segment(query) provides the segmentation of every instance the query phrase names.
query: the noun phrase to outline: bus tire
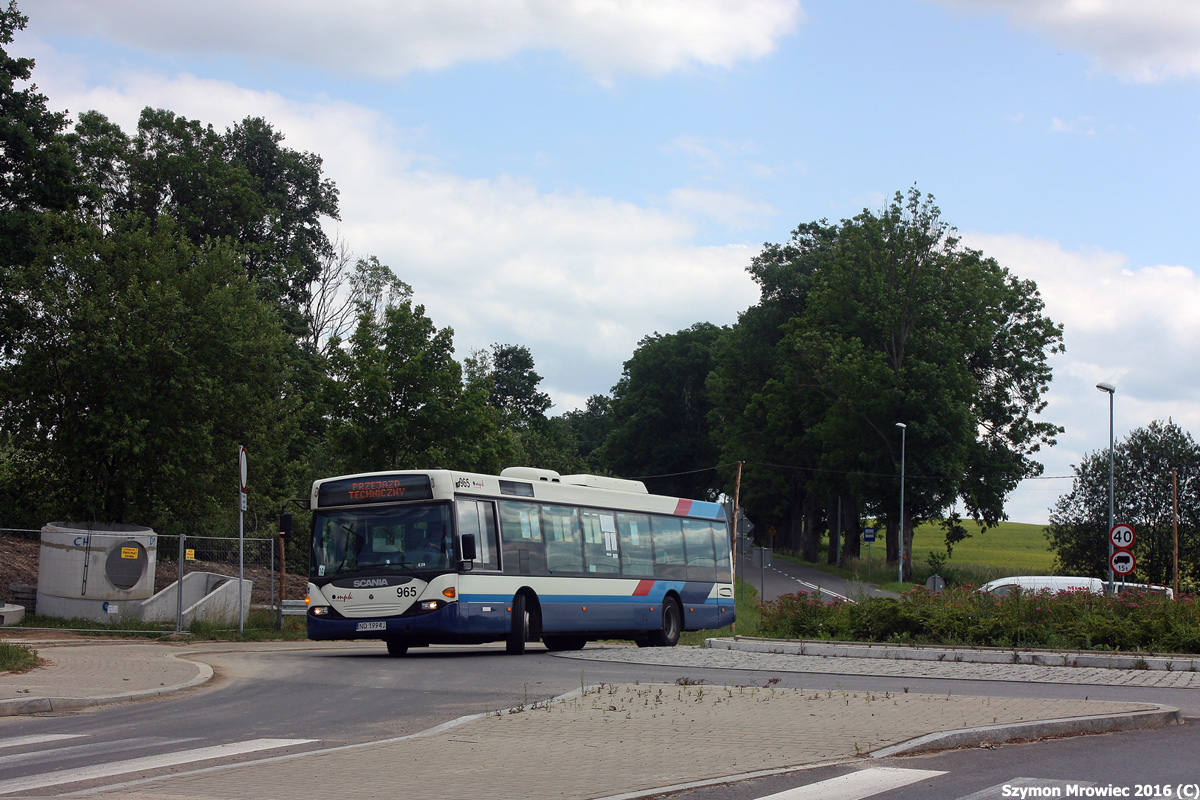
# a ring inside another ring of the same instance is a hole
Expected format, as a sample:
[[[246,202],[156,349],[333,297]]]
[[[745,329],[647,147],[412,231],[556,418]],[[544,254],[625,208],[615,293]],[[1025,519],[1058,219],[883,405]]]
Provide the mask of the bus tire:
[[[682,612],[677,601],[670,597],[663,600],[662,622],[659,630],[653,632],[646,636],[647,646],[660,647],[673,647],[678,643],[682,628]]]
[[[523,594],[519,594],[514,597],[512,604],[512,614],[510,630],[506,638],[506,653],[513,655],[519,655],[524,654],[530,631],[530,620],[526,596]]]
[[[543,643],[548,650],[553,651],[570,651],[582,649],[587,643],[586,637],[580,636],[561,635],[559,636],[543,636]]]
[[[387,649],[389,655],[395,657],[402,656],[406,654],[409,646],[398,641],[389,639],[385,641]]]

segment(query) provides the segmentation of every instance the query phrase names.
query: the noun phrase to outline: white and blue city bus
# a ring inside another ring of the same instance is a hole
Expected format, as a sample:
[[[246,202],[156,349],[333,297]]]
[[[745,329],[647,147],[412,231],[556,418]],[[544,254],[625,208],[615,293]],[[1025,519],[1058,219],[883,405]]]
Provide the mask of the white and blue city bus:
[[[311,490],[312,542],[308,588],[307,634],[310,639],[382,639],[392,655],[402,655],[411,647],[505,641],[507,653],[523,654],[527,642],[541,640],[549,650],[581,649],[589,640],[627,638],[642,646],[675,646],[682,631],[724,627],[736,620],[729,529],[722,504],[651,495],[640,482],[587,475],[562,476],[550,470],[510,467],[497,476],[443,470],[386,472],[331,478],[315,482]]]

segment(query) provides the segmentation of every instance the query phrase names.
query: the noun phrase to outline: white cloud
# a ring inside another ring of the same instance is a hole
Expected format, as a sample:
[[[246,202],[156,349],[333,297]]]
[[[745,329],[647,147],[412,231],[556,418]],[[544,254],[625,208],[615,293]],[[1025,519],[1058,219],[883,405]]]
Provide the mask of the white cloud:
[[[1200,77],[1200,3],[1191,0],[1018,0],[934,0],[940,4],[964,9],[995,11],[1005,16],[1016,27],[1040,33],[1059,45],[1092,56],[1098,69],[1131,81],[1151,82],[1180,77]]]
[[[1200,276],[1193,268],[1177,265],[1134,266],[1124,254],[1084,248],[1069,249],[1054,241],[1019,236],[964,233],[964,243],[994,257],[1018,277],[1035,280],[1046,305],[1045,314],[1065,327],[1066,352],[1050,358],[1054,373],[1043,418],[1067,428],[1057,446],[1040,454],[1048,476],[1069,475],[1084,453],[1108,447],[1108,400],[1094,385],[1102,381],[1117,385],[1114,414],[1117,439],[1153,421],[1170,418],[1195,435],[1200,435],[1200,314]],[[1070,487],[1070,481],[1026,481],[1014,495],[1008,513],[1018,521],[1045,522],[1047,508]]]
[[[654,332],[673,332],[703,320],[726,325],[757,299],[757,289],[744,270],[753,253],[738,244],[707,248],[693,243],[698,227],[691,214],[731,216],[722,224],[735,225],[763,209],[743,200],[708,195],[665,212],[586,193],[545,193],[518,177],[470,179],[434,169],[405,136],[374,111],[346,102],[301,102],[223,82],[186,76],[172,79],[130,72],[99,88],[87,88],[61,67],[69,62],[39,59],[39,83],[56,107],[99,110],[131,132],[143,106],[170,107],[175,113],[223,127],[250,115],[263,116],[285,135],[285,146],[323,155],[325,175],[340,188],[342,219],[336,230],[358,255],[376,255],[414,288],[415,297],[438,327],[452,326],[460,355],[495,342],[528,346],[559,412],[580,406],[589,394],[609,392],[640,338]]]
[[[1067,133],[1094,137],[1096,134],[1092,119],[1088,117],[1080,117],[1070,121],[1065,121],[1055,116],[1051,123],[1051,131],[1058,133]]]
[[[672,190],[668,199],[670,206],[691,216],[705,217],[718,224],[732,229],[753,229],[763,227],[767,220],[778,215],[778,211],[769,203],[752,199],[739,193],[717,190],[683,187]]]
[[[392,78],[417,70],[438,70],[460,62],[503,59],[523,50],[561,51],[604,81],[615,74],[636,73],[658,75],[695,65],[722,67],[767,55],[804,18],[798,0],[451,0],[348,0],[334,4],[320,0],[208,0],[204,3],[166,2],[159,0],[40,0],[28,13],[39,36],[55,32],[105,37],[136,49],[176,54],[229,55],[251,61],[276,60],[343,73]]]

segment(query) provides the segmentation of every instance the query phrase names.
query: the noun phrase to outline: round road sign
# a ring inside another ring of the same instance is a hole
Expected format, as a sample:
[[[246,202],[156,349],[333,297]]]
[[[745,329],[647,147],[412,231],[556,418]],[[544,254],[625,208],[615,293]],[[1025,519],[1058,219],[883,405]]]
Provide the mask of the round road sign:
[[[1131,574],[1134,570],[1136,566],[1136,560],[1134,556],[1131,552],[1124,550],[1116,550],[1110,559],[1110,566],[1113,572],[1118,575],[1125,576]]]
[[[1136,539],[1136,534],[1133,528],[1126,524],[1116,524],[1110,531],[1110,541],[1115,549],[1126,550],[1132,547]]]
[[[239,464],[240,492],[244,494],[247,490],[248,467],[247,460],[247,452],[245,446],[239,446]]]

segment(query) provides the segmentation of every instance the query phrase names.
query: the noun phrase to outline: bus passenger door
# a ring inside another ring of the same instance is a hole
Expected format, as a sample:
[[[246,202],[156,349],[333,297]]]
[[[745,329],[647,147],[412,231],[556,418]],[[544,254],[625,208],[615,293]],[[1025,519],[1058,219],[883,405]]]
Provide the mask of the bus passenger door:
[[[498,535],[493,502],[468,499],[457,499],[456,508],[459,538],[467,534],[475,536],[477,553],[473,569],[489,571],[499,570],[499,552]]]

